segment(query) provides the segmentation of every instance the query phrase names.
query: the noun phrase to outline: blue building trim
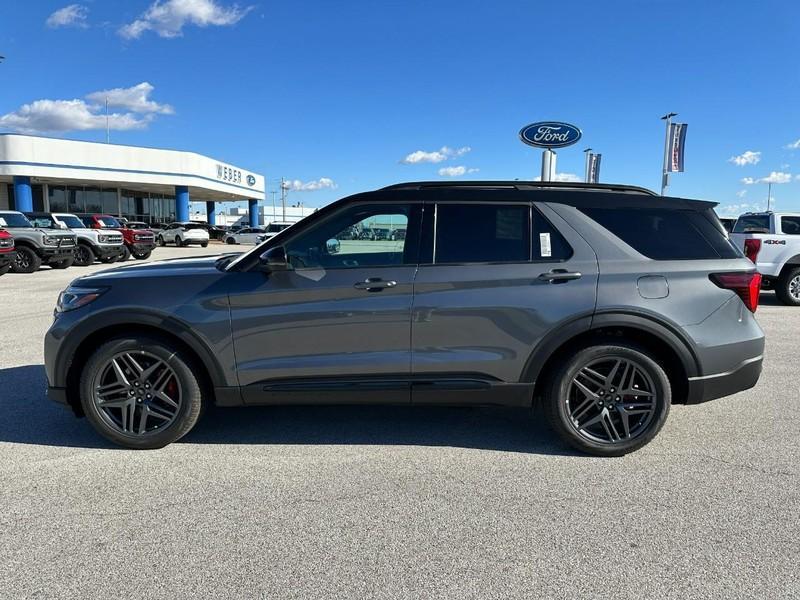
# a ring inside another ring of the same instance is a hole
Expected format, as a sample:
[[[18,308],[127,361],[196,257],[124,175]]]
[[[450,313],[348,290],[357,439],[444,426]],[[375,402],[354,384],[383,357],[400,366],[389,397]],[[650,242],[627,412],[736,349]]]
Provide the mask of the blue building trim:
[[[248,204],[249,226],[252,227],[258,227],[258,200],[254,199],[249,199]]]
[[[60,168],[93,171],[97,171],[111,173],[124,173],[194,178],[248,191],[249,192],[258,191],[251,187],[234,184],[207,177],[194,174],[184,173],[153,171],[117,168],[110,168],[64,164],[15,161],[0,161],[0,166],[27,166],[51,168]],[[137,182],[131,182],[132,186]]]
[[[190,199],[188,186],[175,186],[176,206],[176,221],[190,221]]]
[[[30,177],[26,176],[13,176],[15,210],[25,212],[29,212],[33,211],[33,198]]]
[[[213,201],[206,201],[207,221],[208,225],[216,225],[216,215],[215,211],[216,207],[216,203]]]

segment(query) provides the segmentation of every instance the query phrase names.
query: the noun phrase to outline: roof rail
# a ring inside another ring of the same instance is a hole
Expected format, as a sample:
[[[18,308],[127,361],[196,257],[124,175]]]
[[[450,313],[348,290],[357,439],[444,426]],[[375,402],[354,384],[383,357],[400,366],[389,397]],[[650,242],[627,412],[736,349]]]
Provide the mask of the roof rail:
[[[518,180],[508,181],[459,181],[455,182],[443,181],[430,181],[410,182],[394,184],[380,189],[385,190],[393,190],[456,187],[491,188],[511,188],[520,190],[527,189],[554,189],[577,190],[622,192],[657,196],[655,192],[644,187],[622,184],[563,182],[522,181]]]

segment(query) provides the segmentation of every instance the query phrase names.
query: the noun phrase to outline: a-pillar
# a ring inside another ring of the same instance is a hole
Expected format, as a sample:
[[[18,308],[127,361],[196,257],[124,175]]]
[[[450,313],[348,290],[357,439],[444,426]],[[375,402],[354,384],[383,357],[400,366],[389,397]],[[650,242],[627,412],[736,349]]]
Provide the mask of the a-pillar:
[[[14,192],[15,210],[23,212],[29,212],[33,211],[33,201],[30,177],[26,176],[13,176]]]
[[[258,212],[258,199],[249,199],[248,202],[249,226],[252,227],[258,227],[259,223]]]
[[[190,199],[188,186],[175,186],[176,206],[176,221],[190,221]]]
[[[215,209],[216,203],[213,201],[206,201],[207,223],[210,225],[216,225],[216,218]]]

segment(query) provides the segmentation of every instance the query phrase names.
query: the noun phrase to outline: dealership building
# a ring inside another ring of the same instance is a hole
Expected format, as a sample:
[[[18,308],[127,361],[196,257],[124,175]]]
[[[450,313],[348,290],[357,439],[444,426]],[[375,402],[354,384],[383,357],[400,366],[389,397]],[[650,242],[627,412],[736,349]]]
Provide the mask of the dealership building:
[[[69,140],[8,133],[0,135],[0,209],[81,213],[104,213],[153,224],[187,220],[201,211],[192,211],[192,202],[204,202],[206,219],[215,225],[219,202],[248,202],[247,221],[253,226],[259,225],[259,202],[265,198],[265,181],[263,176],[243,168],[192,152]]]

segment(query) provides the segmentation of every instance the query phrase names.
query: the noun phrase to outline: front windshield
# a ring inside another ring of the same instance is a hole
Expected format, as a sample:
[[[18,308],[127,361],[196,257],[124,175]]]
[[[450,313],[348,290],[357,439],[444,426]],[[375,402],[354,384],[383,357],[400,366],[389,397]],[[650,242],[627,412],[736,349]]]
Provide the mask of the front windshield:
[[[56,224],[53,218],[48,215],[42,215],[40,216],[33,216],[29,217],[29,221],[31,222],[33,226],[37,228],[48,229],[60,229],[60,226]]]
[[[122,228],[121,224],[114,217],[108,216],[97,217],[97,221],[101,227],[106,228]]]
[[[65,224],[67,228],[72,229],[79,229],[86,228],[82,221],[75,216],[71,215],[63,215],[58,217],[59,220]]]
[[[273,223],[268,226],[266,231],[269,233],[277,233],[289,227],[289,224],[279,224]]]
[[[31,223],[23,214],[17,213],[2,213],[0,216],[0,226],[3,226],[17,228],[31,228],[33,227]]]

